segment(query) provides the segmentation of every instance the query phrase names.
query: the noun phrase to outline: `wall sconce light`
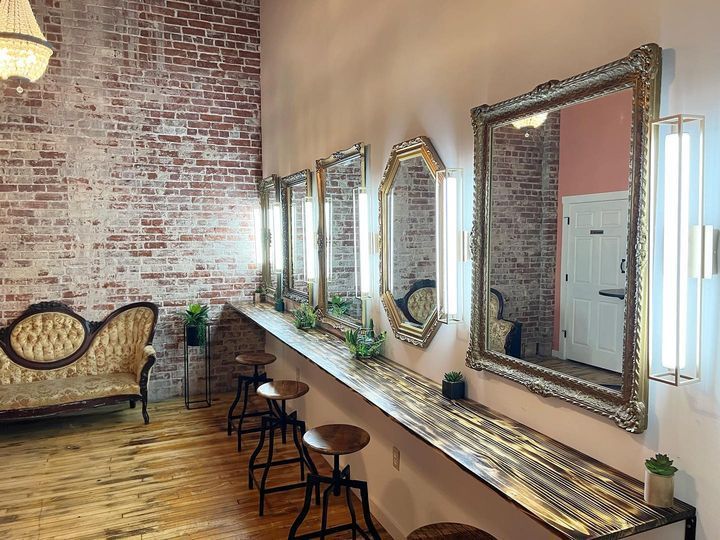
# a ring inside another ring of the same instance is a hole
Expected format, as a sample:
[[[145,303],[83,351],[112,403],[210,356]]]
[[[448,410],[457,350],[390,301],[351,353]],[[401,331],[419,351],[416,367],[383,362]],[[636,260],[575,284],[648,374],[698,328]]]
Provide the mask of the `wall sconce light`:
[[[256,258],[259,268],[262,268],[265,262],[265,252],[263,238],[264,229],[263,224],[262,212],[261,208],[254,208],[253,211],[255,242]]]
[[[675,386],[699,382],[701,374],[702,314],[702,293],[703,281],[717,273],[717,231],[712,227],[704,224],[703,207],[704,117],[682,114],[659,119],[652,123],[651,167],[651,196],[650,290],[659,301],[651,305],[650,320],[651,337],[650,346],[650,379]],[[654,274],[661,271],[661,277]]]
[[[539,113],[534,115],[533,115],[516,120],[512,124],[516,129],[537,128],[541,126],[547,119],[548,113]]]
[[[305,198],[304,211],[305,227],[304,225],[305,243],[305,255],[304,259],[305,265],[305,275],[308,283],[315,281],[315,264],[316,246],[314,230],[313,203],[312,197],[309,196]]]
[[[370,250],[371,244],[371,238],[369,226],[369,205],[367,189],[363,187],[353,189],[354,220],[356,224],[355,231],[355,267],[360,270],[356,274],[356,297],[361,298],[370,298],[371,294],[371,269],[370,262],[371,254]]]
[[[462,203],[463,173],[462,169],[446,169],[437,172],[436,197],[438,226],[437,235],[437,308],[439,321],[446,324],[457,323],[463,320],[462,294],[463,290],[463,262],[465,258],[465,251],[464,246],[466,237],[463,230],[462,213]]]
[[[333,246],[332,239],[332,228],[333,218],[332,220],[333,205],[332,198],[327,194],[324,204],[325,240],[326,270],[326,280],[329,284],[333,279],[333,263],[332,265],[333,255],[332,250]]]
[[[283,251],[281,239],[282,235],[282,223],[281,204],[277,202],[272,205],[271,228],[270,237],[271,247],[271,251],[273,255],[273,262],[272,267],[274,271],[279,273],[282,272],[283,266]]]

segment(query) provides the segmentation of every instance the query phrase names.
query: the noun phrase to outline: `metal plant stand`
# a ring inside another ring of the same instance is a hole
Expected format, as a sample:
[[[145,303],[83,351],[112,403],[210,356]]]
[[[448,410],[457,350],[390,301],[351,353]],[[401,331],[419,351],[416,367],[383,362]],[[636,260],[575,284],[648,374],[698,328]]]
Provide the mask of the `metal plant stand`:
[[[211,391],[211,370],[210,328],[211,324],[206,324],[204,331],[204,345],[194,346],[189,346],[187,338],[187,326],[184,326],[184,400],[186,409],[206,408],[211,406],[212,402]],[[189,367],[191,352],[192,349],[197,349],[204,353],[205,373],[205,386],[204,399],[191,400],[190,389]]]

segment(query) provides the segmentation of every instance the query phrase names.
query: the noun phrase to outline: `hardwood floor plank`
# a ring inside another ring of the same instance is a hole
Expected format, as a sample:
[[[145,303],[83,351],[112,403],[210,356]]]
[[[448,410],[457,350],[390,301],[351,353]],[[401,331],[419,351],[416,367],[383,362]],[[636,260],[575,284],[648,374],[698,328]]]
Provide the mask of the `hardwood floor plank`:
[[[236,453],[237,438],[226,436],[225,425],[227,408],[234,395],[222,395],[211,408],[186,411],[180,398],[150,405],[151,425],[143,425],[135,410],[121,407],[85,415],[0,425],[0,478],[0,538],[11,540],[46,539],[90,540],[241,539],[266,540],[284,539],[300,508],[304,493],[302,489],[267,495],[266,516],[258,517],[258,493],[247,488],[247,462],[257,442],[257,433],[243,436],[243,453]],[[297,466],[288,465],[271,469],[269,485],[296,482],[300,479]],[[343,497],[331,499],[329,523],[338,524],[350,521]],[[308,531],[320,527],[320,509],[314,505],[302,529]],[[291,439],[283,446],[277,437],[276,460],[295,456]],[[321,473],[328,474],[331,469],[320,456],[314,454],[314,460]],[[329,538],[350,538],[350,534],[342,533]],[[384,539],[391,538],[379,526]],[[359,500],[354,500],[356,509],[360,508]]]

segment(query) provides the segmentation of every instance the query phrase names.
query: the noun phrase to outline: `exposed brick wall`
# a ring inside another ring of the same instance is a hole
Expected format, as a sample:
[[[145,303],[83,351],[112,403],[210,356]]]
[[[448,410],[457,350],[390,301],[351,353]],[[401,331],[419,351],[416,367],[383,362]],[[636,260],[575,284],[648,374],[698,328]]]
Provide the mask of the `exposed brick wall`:
[[[329,239],[331,243],[329,262],[332,268],[327,285],[328,302],[335,295],[339,295],[348,302],[348,309],[347,316],[357,320],[361,319],[361,302],[356,296],[356,276],[355,243],[354,235],[355,225],[353,190],[360,187],[361,163],[359,157],[331,167],[327,171],[325,186],[325,195],[326,201],[331,201],[332,214],[330,226],[331,232]]]
[[[551,355],[552,347],[557,229],[557,205],[560,125],[558,113],[551,113],[539,129],[519,130],[511,126],[496,128],[493,133],[492,194],[492,227],[490,241],[490,285],[502,293],[505,299],[504,318],[523,322],[522,343],[523,355]]]
[[[15,92],[16,83],[0,82],[0,324],[5,324],[31,303],[60,298],[91,319],[101,318],[117,307],[136,300],[151,300],[162,306],[155,344],[160,356],[152,377],[151,392],[156,399],[182,392],[182,328],[178,312],[194,299],[212,304],[212,314],[220,323],[213,332],[215,390],[227,389],[234,368],[232,358],[236,351],[262,348],[263,333],[222,306],[226,300],[248,298],[259,278],[255,262],[252,211],[257,204],[256,182],[261,174],[259,68],[259,0],[177,0],[143,2],[127,0],[50,0],[32,3],[43,30],[57,49],[46,75],[20,95]]]
[[[393,212],[392,217],[392,254],[393,272],[392,293],[396,300],[402,299],[416,281],[427,279],[435,279],[437,270],[436,237],[436,206],[435,179],[421,156],[401,161],[393,186],[392,197]]]

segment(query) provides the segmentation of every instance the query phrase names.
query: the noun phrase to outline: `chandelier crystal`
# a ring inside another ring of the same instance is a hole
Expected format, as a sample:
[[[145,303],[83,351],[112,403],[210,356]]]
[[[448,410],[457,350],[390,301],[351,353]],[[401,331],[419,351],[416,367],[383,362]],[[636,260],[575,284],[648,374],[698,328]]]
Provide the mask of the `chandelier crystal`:
[[[54,50],[43,34],[36,20],[28,0],[0,0],[0,79],[5,80],[13,77],[33,82],[37,80],[45,73],[49,60]]]
[[[537,128],[541,126],[545,121],[547,119],[548,113],[539,113],[534,115],[519,119],[513,122],[512,124],[516,129],[533,128]]]

